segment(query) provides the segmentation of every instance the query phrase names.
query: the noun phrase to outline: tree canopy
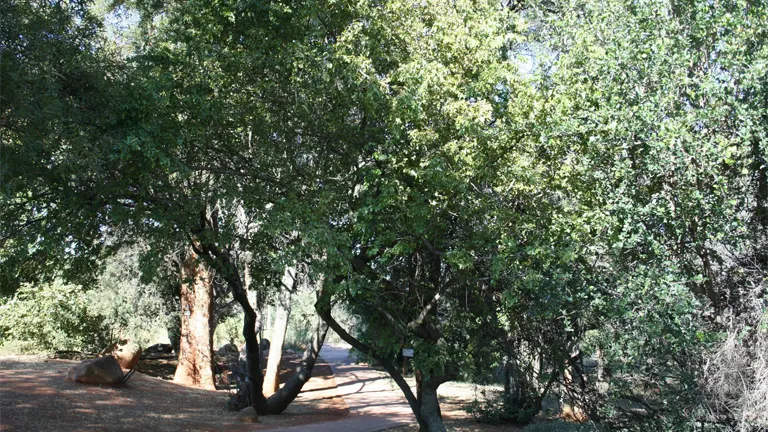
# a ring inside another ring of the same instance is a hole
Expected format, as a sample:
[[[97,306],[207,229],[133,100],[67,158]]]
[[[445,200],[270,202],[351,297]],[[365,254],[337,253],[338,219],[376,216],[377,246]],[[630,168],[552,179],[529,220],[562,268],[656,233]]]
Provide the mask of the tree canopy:
[[[509,421],[529,423],[554,392],[601,428],[644,430],[692,430],[697,422],[732,428],[765,427],[765,363],[768,202],[768,3],[747,1],[484,1],[323,0],[146,2],[142,0],[95,5],[88,1],[42,2],[26,0],[1,5],[0,122],[0,293],[35,302],[32,286],[62,280],[93,284],[108,257],[123,246],[141,244],[144,276],[168,276],[167,256],[196,257],[213,271],[243,311],[251,402],[261,413],[280,413],[293,397],[263,398],[256,333],[261,311],[247,295],[271,291],[286,267],[300,267],[317,290],[318,335],[306,354],[315,359],[328,325],[367,359],[380,363],[401,387],[422,430],[444,431],[437,396],[439,386],[450,379],[481,380],[497,368],[504,369],[504,400],[478,409]],[[417,390],[410,389],[397,364],[402,348],[413,348]],[[736,377],[722,364],[735,345],[754,367]],[[116,12],[129,16],[131,29],[118,36],[110,19]],[[747,383],[738,391],[718,390],[707,382],[738,380]],[[359,326],[345,327],[335,316],[340,308],[358,318]]]

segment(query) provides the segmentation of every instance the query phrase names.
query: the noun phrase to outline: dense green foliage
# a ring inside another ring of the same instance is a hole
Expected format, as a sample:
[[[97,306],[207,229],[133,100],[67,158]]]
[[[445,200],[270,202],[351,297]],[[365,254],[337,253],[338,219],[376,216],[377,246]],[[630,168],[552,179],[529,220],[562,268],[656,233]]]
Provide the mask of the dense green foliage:
[[[3,198],[1,209],[3,230],[0,240],[0,289],[6,295],[24,282],[52,281],[56,276],[52,268],[62,269],[70,279],[92,279],[95,259],[103,246],[104,235],[110,226],[107,214],[101,212],[107,187],[121,167],[115,163],[114,143],[121,137],[119,123],[128,113],[114,111],[123,99],[116,64],[102,47],[99,36],[100,24],[89,10],[89,3],[82,1],[42,3],[10,1],[0,5],[2,18],[0,84],[0,186]]]
[[[23,351],[81,350],[88,352],[97,352],[112,340],[110,332],[103,322],[103,317],[90,312],[85,295],[79,287],[55,281],[51,284],[35,286],[23,285],[14,296],[0,307],[0,337],[2,342],[15,341],[21,342],[19,348]]]
[[[2,6],[2,62],[0,66],[0,292],[17,296],[4,305],[3,336],[30,340],[42,347],[87,345],[81,331],[105,325],[142,340],[173,311],[178,262],[193,251],[216,273],[221,340],[253,337],[257,316],[274,295],[284,266],[298,266],[314,292],[298,297],[291,332],[310,335],[313,307],[340,337],[384,366],[403,389],[423,429],[442,431],[434,393],[445,379],[483,380],[502,369],[505,389],[502,399],[482,408],[499,420],[529,423],[547,400],[561,399],[580,417],[614,430],[692,430],[696,424],[747,429],[765,427],[768,362],[764,356],[768,259],[768,4],[762,1],[441,1],[125,1],[106,13],[87,2],[13,1]],[[59,277],[96,288],[89,304],[58,302],[58,295],[75,287],[49,282]],[[419,390],[414,394],[402,381],[397,365],[401,348],[413,348]],[[725,363],[742,357],[745,371],[734,375]],[[353,327],[334,319],[339,308],[355,318]],[[120,15],[132,24],[122,33],[109,21]],[[239,303],[245,328],[237,329],[238,314],[226,305]],[[49,318],[27,327],[20,323],[39,316]],[[111,257],[124,244],[142,244]],[[254,290],[256,310],[245,296]],[[96,323],[86,309],[105,318]]]
[[[105,269],[93,286],[85,286],[66,284],[59,280],[47,284],[25,285],[3,303],[0,324],[0,343],[14,342],[20,350],[30,352],[50,352],[60,350],[73,350],[93,353],[120,339],[128,338],[144,347],[165,339],[173,305],[166,291],[153,284],[141,283],[137,248],[126,248],[106,260]]]
[[[167,290],[152,283],[142,283],[138,256],[139,248],[125,248],[106,261],[104,271],[99,277],[97,286],[87,292],[88,309],[91,314],[103,317],[103,321],[115,338],[129,338],[141,346],[145,347],[164,339],[174,313],[178,314],[178,306]]]
[[[754,327],[765,312],[764,296],[766,267],[764,251],[766,190],[765,94],[768,82],[766,71],[765,4],[730,2],[711,4],[705,2],[597,3],[560,3],[556,11],[541,12],[541,40],[557,58],[543,68],[542,86],[549,91],[547,139],[557,142],[572,153],[562,155],[574,167],[569,179],[573,192],[569,194],[588,206],[585,210],[596,236],[588,245],[594,250],[595,274],[600,274],[593,337],[588,341],[593,353],[599,348],[613,374],[608,392],[595,401],[602,416],[628,428],[639,420],[619,408],[622,400],[634,400],[650,413],[643,428],[690,429],[707,408],[696,386],[709,379],[703,367],[717,334],[730,329],[720,323],[733,319]],[[743,344],[760,335],[747,331]],[[735,281],[732,274],[752,275]]]

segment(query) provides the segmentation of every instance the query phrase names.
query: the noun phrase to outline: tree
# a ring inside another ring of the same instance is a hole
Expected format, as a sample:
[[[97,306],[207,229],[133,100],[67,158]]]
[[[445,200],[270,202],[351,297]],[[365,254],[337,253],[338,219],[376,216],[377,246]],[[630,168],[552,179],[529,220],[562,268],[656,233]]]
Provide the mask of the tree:
[[[498,173],[506,171],[521,178],[520,198],[527,199],[524,166],[528,161],[518,120],[530,113],[529,89],[506,56],[515,37],[509,12],[492,3],[454,3],[430,2],[417,6],[389,2],[367,10],[369,26],[351,26],[338,38],[340,55],[361,72],[348,76],[336,73],[367,90],[359,109],[360,134],[379,129],[383,131],[362,148],[344,198],[331,199],[337,213],[319,215],[311,224],[325,223],[337,237],[320,242],[327,258],[319,270],[335,277],[316,306],[321,316],[346,342],[384,366],[401,388],[423,430],[444,430],[437,398],[439,384],[455,378],[474,360],[483,362],[486,337],[499,332],[495,320],[500,286],[494,270],[502,230],[513,228],[515,198],[504,197],[500,191],[511,188]],[[416,394],[409,388],[394,362],[397,351],[404,347],[415,347]],[[331,312],[331,302],[341,302],[363,318],[361,331],[352,334],[336,322]],[[382,50],[376,41],[392,41]],[[519,205],[525,210],[530,200]]]
[[[318,349],[316,342],[296,381],[268,403],[261,393],[260,353],[255,338],[258,313],[248,302],[238,250],[271,249],[275,237],[290,220],[282,204],[279,212],[270,208],[301,191],[292,179],[325,163],[306,123],[285,121],[286,112],[302,121],[312,110],[290,109],[294,85],[303,79],[300,73],[285,75],[284,70],[301,70],[294,60],[302,52],[321,60],[324,46],[311,46],[311,37],[328,32],[319,22],[291,17],[276,5],[265,10],[255,3],[238,11],[236,26],[229,25],[233,5],[217,8],[201,3],[180,4],[168,3],[157,23],[151,15],[136,36],[144,39],[135,53],[124,60],[110,59],[117,67],[111,76],[104,69],[93,72],[99,79],[109,75],[113,80],[98,96],[108,109],[96,109],[104,123],[89,139],[62,140],[52,131],[50,151],[65,156],[51,164],[50,154],[36,150],[37,136],[31,128],[18,128],[27,135],[13,136],[19,168],[3,173],[6,179],[20,174],[10,198],[36,187],[49,193],[18,198],[20,204],[4,208],[8,219],[22,221],[5,229],[18,252],[4,245],[3,252],[24,262],[23,248],[42,239],[54,248],[84,249],[79,255],[88,261],[101,255],[89,245],[101,246],[107,236],[145,240],[151,250],[168,252],[181,245],[187,245],[226,282],[245,313],[244,335],[246,339],[252,402],[262,413],[282,411],[309,377]],[[67,176],[39,177],[36,172],[24,172],[37,164],[52,172],[61,171]],[[257,231],[244,230],[237,217],[244,209],[247,220],[264,226]],[[283,34],[284,26],[270,22],[274,19],[295,21],[297,33]],[[72,128],[78,138],[82,133],[76,123],[64,117],[59,126]],[[50,206],[36,217],[24,219],[25,210]],[[87,3],[77,3],[82,16],[91,19]],[[74,27],[78,17],[61,11],[69,24]],[[56,201],[59,190],[72,190],[64,201]],[[296,38],[309,44],[285,47],[285,43]],[[154,14],[153,5],[137,4],[140,10]],[[238,71],[248,69],[264,72],[245,77]],[[318,95],[323,89],[304,86],[307,92]],[[36,224],[45,223],[50,231],[44,235]],[[67,253],[52,253],[49,257],[60,260]],[[40,12],[45,10],[31,5],[28,12]],[[321,343],[325,333],[320,330],[316,339]],[[3,108],[15,115],[25,111]],[[44,64],[43,59],[36,59],[31,65]],[[85,49],[77,54],[84,56],[92,51]],[[88,155],[83,164],[78,154]],[[77,224],[67,221],[74,214]],[[191,28],[188,18],[196,20]],[[26,59],[22,54],[12,60]]]
[[[86,299],[91,313],[100,315],[113,333],[111,343],[118,339],[130,339],[146,348],[172,326],[174,316],[178,309],[179,295],[169,288],[167,279],[159,277],[155,280],[142,279],[142,264],[140,258],[143,252],[141,245],[126,245],[104,260],[103,272],[98,276],[98,286],[87,287]]]
[[[189,253],[182,263],[181,308],[181,327],[180,348],[178,352],[178,363],[174,376],[174,382],[199,387],[215,390],[213,367],[213,302],[213,273],[193,253]]]
[[[538,23],[537,39],[549,54],[540,58],[541,89],[550,95],[546,108],[546,139],[573,153],[563,152],[559,158],[572,163],[573,196],[587,205],[595,250],[594,316],[581,348],[601,352],[613,374],[608,392],[599,394],[597,405],[603,421],[617,426],[664,430],[688,430],[695,421],[707,418],[698,381],[724,315],[752,309],[760,284],[737,282],[726,276],[753,259],[742,259],[762,235],[760,229],[762,165],[754,161],[765,157],[763,112],[766,71],[754,69],[764,59],[765,5],[741,3],[670,2],[638,3],[618,2],[535,3]],[[644,416],[628,413],[619,408],[626,399],[643,406]]]
[[[280,365],[291,308],[291,298],[296,288],[298,275],[296,269],[292,267],[286,267],[281,281],[281,285],[276,297],[276,310],[268,361],[265,376],[264,389],[269,393],[275,393],[279,388]]]
[[[110,342],[110,334],[113,329],[105,325],[104,317],[90,311],[86,295],[81,287],[65,284],[59,280],[48,284],[22,285],[14,296],[1,304],[2,318],[0,318],[0,337],[4,341],[17,341],[22,351],[40,351],[53,352],[57,350],[81,350],[87,352],[96,352]]]
[[[251,402],[261,414],[282,412],[308,378],[328,327],[388,370],[406,396],[423,431],[444,431],[436,391],[445,380],[483,373],[489,364],[502,363],[508,374],[503,408],[511,419],[526,423],[537,413],[546,394],[556,388],[595,421],[624,428],[684,429],[700,419],[721,423],[750,410],[732,410],[734,395],[711,409],[699,381],[718,332],[744,335],[745,346],[761,347],[765,302],[767,206],[765,4],[750,2],[464,2],[378,2],[128,2],[141,16],[131,54],[109,52],[98,35],[100,26],[86,3],[13,3],[3,35],[1,109],[3,199],[0,252],[4,291],[13,291],[24,281],[52,280],[57,270],[88,277],[106,251],[126,240],[141,239],[156,256],[188,247],[198,259],[186,263],[185,273],[215,274],[243,310]],[[297,375],[267,400],[262,393],[261,355],[256,338],[261,312],[249,302],[248,289],[265,290],[287,266],[307,265],[309,279],[322,284],[316,307],[321,317]],[[414,347],[417,391],[410,389],[393,362],[402,347]],[[355,332],[341,327],[331,312],[336,303],[363,317]],[[606,372],[599,386],[581,363],[595,355]],[[758,387],[760,372],[742,378]],[[745,349],[746,358],[761,359],[754,349]],[[637,412],[624,409],[630,402],[642,407]]]
[[[94,258],[105,246],[106,233],[100,229],[108,224],[108,215],[98,211],[96,205],[80,206],[71,203],[99,203],[102,198],[99,191],[115,164],[104,150],[120,139],[120,114],[116,112],[116,101],[121,100],[121,88],[117,83],[120,72],[99,38],[100,24],[83,1],[43,3],[22,1],[3,3],[0,63],[0,179],[2,190],[0,252],[0,293],[13,293],[23,283],[50,282],[60,274],[51,269],[63,269],[67,278],[92,283],[96,268]]]

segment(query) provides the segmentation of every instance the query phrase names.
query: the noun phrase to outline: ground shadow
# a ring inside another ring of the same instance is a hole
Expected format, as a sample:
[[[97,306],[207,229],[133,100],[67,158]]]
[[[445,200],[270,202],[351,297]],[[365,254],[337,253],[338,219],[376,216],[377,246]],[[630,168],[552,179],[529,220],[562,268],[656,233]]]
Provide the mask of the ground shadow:
[[[262,417],[260,423],[250,425],[237,422],[236,413],[226,410],[228,392],[203,390],[184,387],[165,380],[136,373],[126,385],[118,388],[80,384],[66,380],[66,371],[75,361],[41,359],[17,357],[13,358],[0,358],[0,429],[10,431],[210,431],[218,430],[239,431],[266,429],[277,426],[297,425],[335,420],[347,416],[348,410],[342,398],[335,396],[336,386],[330,367],[326,364],[318,364],[312,379],[306,384],[307,394],[302,393],[283,415]]]

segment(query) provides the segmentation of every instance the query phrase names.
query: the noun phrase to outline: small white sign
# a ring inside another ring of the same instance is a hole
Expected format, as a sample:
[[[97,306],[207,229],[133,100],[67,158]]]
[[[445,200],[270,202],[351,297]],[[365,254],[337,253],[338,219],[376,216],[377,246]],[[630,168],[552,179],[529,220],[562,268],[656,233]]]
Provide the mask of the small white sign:
[[[404,348],[402,351],[404,357],[409,357],[413,358],[414,356],[414,349],[410,348]]]

